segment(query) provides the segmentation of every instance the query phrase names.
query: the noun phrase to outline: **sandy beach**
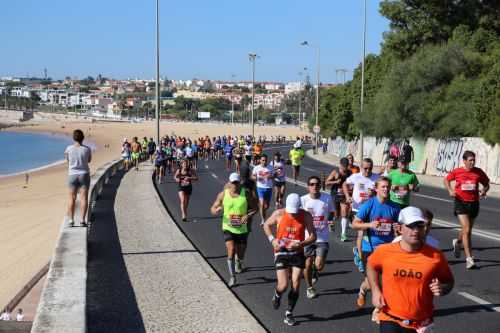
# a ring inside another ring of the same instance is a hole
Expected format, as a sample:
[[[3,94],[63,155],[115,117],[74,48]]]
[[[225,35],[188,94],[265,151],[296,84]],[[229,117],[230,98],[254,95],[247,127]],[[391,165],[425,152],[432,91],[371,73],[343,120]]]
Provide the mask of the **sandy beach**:
[[[3,259],[0,263],[0,308],[8,303],[30,278],[48,262],[52,254],[60,226],[66,211],[67,198],[66,177],[67,171],[65,163],[30,172],[29,185],[24,188],[25,180],[24,173],[14,176],[0,178],[0,224],[2,231],[0,235],[0,251],[3,255]],[[70,136],[73,130],[79,128],[84,131],[87,143],[91,142],[96,147],[91,165],[92,172],[100,166],[113,159],[119,158],[121,143],[124,137],[154,137],[154,122],[134,123],[91,122],[86,119],[73,119],[60,116],[52,116],[28,121],[25,126],[8,129],[14,131],[51,133],[55,135],[61,134]],[[213,136],[227,134],[247,134],[251,132],[251,126],[162,122],[161,127],[161,134],[174,134],[196,138],[206,135]],[[255,126],[256,135],[282,135],[291,136],[307,134],[294,127],[267,127]]]

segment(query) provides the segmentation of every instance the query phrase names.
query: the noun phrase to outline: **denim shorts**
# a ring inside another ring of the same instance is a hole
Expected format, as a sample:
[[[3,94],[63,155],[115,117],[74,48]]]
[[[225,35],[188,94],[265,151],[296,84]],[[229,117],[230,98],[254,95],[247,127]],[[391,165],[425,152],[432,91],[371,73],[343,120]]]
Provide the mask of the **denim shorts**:
[[[87,173],[85,174],[69,175],[68,178],[68,187],[74,189],[78,189],[82,187],[88,189],[89,189],[90,185],[90,175],[91,174]]]

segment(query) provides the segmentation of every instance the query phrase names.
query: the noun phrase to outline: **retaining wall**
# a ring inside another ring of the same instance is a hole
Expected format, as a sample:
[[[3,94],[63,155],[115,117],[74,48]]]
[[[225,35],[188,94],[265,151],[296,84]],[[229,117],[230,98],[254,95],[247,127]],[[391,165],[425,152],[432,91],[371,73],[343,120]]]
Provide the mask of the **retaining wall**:
[[[480,138],[466,137],[458,139],[440,139],[442,140],[430,139],[424,140],[416,138],[410,138],[410,144],[414,150],[414,159],[410,165],[410,169],[418,173],[426,174],[436,176],[442,176],[462,164],[462,155],[465,150],[470,150],[476,153],[476,165],[484,170],[488,175],[493,183],[500,183],[500,145],[491,146]],[[389,139],[385,138],[366,137],[364,143],[364,157],[368,157],[373,159],[375,165],[384,165],[388,156],[389,147],[391,143]],[[329,141],[328,151],[339,157],[343,157],[350,153],[357,157],[358,145],[358,140],[352,141],[347,141],[339,137]],[[402,146],[402,141],[400,140],[395,142]]]

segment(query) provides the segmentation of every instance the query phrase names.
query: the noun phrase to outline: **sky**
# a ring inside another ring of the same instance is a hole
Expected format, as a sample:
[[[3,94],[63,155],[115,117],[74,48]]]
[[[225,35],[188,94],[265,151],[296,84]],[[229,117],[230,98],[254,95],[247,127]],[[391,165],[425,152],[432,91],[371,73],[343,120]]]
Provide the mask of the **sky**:
[[[254,52],[260,55],[256,62],[256,80],[289,82],[304,79],[307,71],[312,81],[316,80],[316,48],[300,46],[301,42],[307,40],[312,46],[319,46],[321,51],[320,70],[322,83],[334,83],[341,80],[335,69],[348,69],[347,78],[352,77],[352,71],[362,59],[362,46],[363,0],[251,0],[194,0],[174,1],[160,0],[160,74],[172,79],[251,80],[251,68],[247,53]],[[3,1],[0,12],[0,76],[43,76],[43,69],[47,68],[48,76],[56,79],[102,75],[106,77],[152,79],[155,75],[156,26],[155,21],[156,0],[16,0]],[[388,30],[388,21],[378,13],[379,0],[368,0],[367,19],[367,53],[379,53],[383,32]]]

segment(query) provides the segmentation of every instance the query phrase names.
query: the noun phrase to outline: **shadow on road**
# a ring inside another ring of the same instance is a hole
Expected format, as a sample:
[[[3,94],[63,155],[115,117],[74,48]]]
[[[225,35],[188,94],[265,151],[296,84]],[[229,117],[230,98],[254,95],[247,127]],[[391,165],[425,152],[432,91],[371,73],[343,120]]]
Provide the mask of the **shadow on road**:
[[[115,175],[105,187],[96,205],[94,212],[94,221],[88,237],[88,252],[87,307],[87,322],[88,332],[145,332],[143,320],[136,301],[136,296],[132,287],[122,254],[114,211],[114,206],[118,187],[124,175],[122,171]]]

